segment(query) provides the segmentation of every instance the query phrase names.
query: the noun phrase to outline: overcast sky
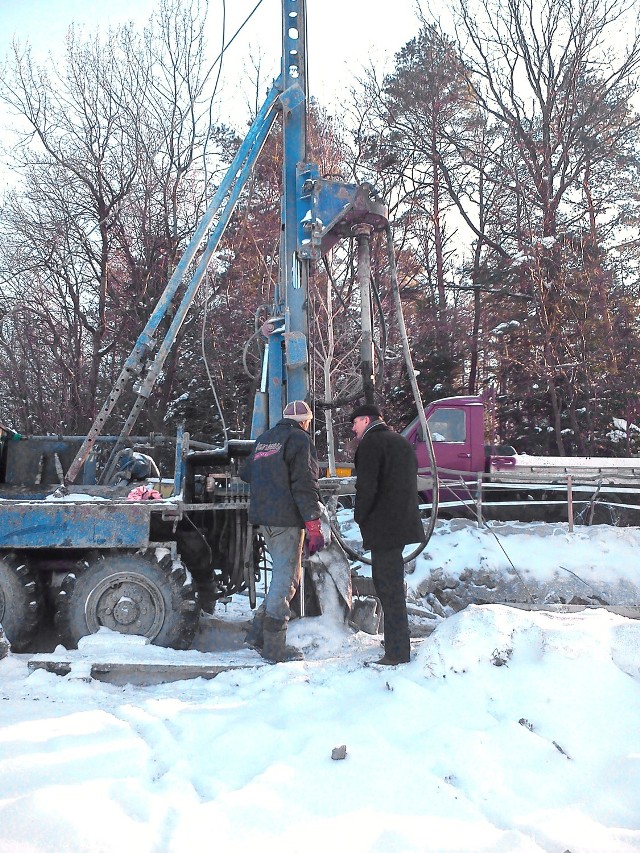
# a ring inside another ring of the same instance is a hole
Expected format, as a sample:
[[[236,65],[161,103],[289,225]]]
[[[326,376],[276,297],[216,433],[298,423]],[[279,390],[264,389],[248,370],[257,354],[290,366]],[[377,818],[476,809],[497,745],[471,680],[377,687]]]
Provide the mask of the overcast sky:
[[[386,56],[390,57],[417,32],[416,0],[393,0],[388,9],[364,0],[308,0],[308,52],[310,92],[325,104],[349,87],[353,74],[357,74],[370,57],[381,60]],[[141,28],[160,4],[160,0],[19,0],[0,0],[0,58],[5,58],[14,37],[24,44],[28,41],[39,59],[44,59],[49,50],[55,53],[63,47],[65,34],[71,24],[82,26],[89,32],[132,21]],[[271,61],[275,75],[280,57],[281,0],[262,0],[261,4],[229,50],[225,67],[226,76],[241,79],[246,61],[260,48],[267,64]],[[226,0],[226,27],[228,41],[256,5],[259,0]],[[219,45],[224,7],[223,0],[208,0],[211,49]]]

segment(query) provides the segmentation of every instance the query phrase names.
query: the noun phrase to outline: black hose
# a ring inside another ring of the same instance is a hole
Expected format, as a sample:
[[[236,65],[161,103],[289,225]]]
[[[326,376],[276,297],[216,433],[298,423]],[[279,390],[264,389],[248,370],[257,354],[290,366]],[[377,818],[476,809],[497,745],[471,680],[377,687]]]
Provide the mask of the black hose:
[[[427,545],[433,533],[437,519],[439,500],[439,481],[435,453],[422,402],[416,380],[416,375],[411,356],[400,296],[390,223],[386,222],[387,250],[390,276],[397,317],[408,375],[415,401],[422,430],[428,453],[432,477],[432,509],[426,531],[426,540],[418,549],[405,559],[405,563],[416,557]]]
[[[349,557],[353,560],[355,560],[371,566],[371,558],[358,553],[351,548],[342,537],[337,524],[332,521],[330,523],[332,534],[338,543]],[[428,540],[423,543],[419,543],[414,550],[407,555],[403,557],[403,562],[407,564],[417,557],[425,549]]]

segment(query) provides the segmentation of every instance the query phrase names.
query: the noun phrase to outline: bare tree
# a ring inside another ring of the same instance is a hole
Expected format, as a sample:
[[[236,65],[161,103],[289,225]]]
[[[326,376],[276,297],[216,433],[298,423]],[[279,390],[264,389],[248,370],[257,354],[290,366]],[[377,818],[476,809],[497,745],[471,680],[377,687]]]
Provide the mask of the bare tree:
[[[450,222],[452,203],[472,237],[468,260],[448,282],[449,293],[472,292],[473,308],[462,298],[449,304],[460,308],[446,319],[465,335],[470,327],[471,357],[465,364],[470,392],[477,389],[480,369],[486,379],[494,375],[512,395],[545,395],[557,450],[562,452],[576,442],[570,437],[589,429],[590,399],[616,375],[618,360],[615,335],[618,292],[608,253],[620,242],[625,224],[637,219],[638,117],[632,107],[632,95],[638,91],[640,48],[635,7],[624,0],[567,0],[558,4],[528,0],[459,0],[455,5],[455,40],[445,38],[437,22],[424,22],[420,37],[409,43],[396,59],[396,70],[376,92],[369,81],[367,95],[388,110],[388,132],[372,136],[370,148],[383,172],[401,176],[405,186],[423,193],[423,213]],[[421,276],[438,278],[438,252],[433,267],[424,267]],[[521,363],[524,371],[511,370],[512,382],[503,366]],[[420,176],[413,167],[416,151],[424,170]],[[491,330],[507,326],[510,331],[494,337]],[[631,36],[621,44],[623,21]]]
[[[207,190],[236,141],[233,134],[210,126],[211,99],[215,96],[215,80],[205,41],[206,8],[166,0],[142,36],[126,27],[83,41],[73,29],[69,31],[64,62],[37,64],[28,50],[15,49],[13,59],[0,87],[0,96],[28,127],[13,150],[14,164],[24,180],[6,201],[0,220],[3,241],[0,262],[4,311],[0,342],[6,349],[13,336],[27,339],[34,329],[57,329],[51,350],[42,340],[40,349],[43,362],[53,358],[59,368],[51,378],[51,397],[67,403],[31,413],[34,428],[84,432],[169,276],[205,204]],[[152,427],[158,428],[172,391],[176,365],[175,356],[169,360],[158,393],[158,404],[148,412]],[[54,391],[63,376],[62,393]]]

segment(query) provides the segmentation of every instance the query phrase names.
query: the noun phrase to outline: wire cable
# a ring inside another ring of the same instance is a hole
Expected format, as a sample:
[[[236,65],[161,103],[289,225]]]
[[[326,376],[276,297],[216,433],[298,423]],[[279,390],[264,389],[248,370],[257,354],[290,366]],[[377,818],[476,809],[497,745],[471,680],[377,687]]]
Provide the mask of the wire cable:
[[[222,46],[218,55],[211,65],[212,70],[218,64],[218,71],[209,105],[209,127],[211,127],[212,119],[212,109],[213,101],[217,92],[223,65],[222,61],[227,50],[257,10],[262,4],[263,0],[259,0],[228,42],[225,43],[226,23],[226,0],[223,0],[222,17]],[[208,273],[205,279],[205,292],[203,316],[201,331],[201,353],[209,383],[220,418],[225,444],[228,443],[228,430],[222,409],[210,369],[206,353],[205,338],[206,322],[208,310],[209,295],[208,288],[209,278]],[[206,145],[209,139],[208,133],[205,145],[206,154]],[[206,178],[206,162],[205,164],[205,180]]]
[[[209,366],[206,353],[205,340],[206,321],[207,317],[209,297],[208,287],[209,275],[205,275],[205,288],[203,318],[201,328],[201,353],[210,386],[220,418],[225,444],[228,444],[228,430],[221,405],[218,396]]]
[[[390,279],[396,308],[397,320],[401,337],[409,381],[411,386],[425,443],[427,447],[433,483],[432,488],[432,509],[427,528],[425,532],[426,538],[421,550],[425,548],[432,536],[437,518],[439,499],[439,480],[436,459],[430,432],[426,419],[424,408],[416,380],[416,372],[413,365],[407,332],[402,309],[392,237],[391,225],[387,222],[386,227],[387,249]]]
[[[250,12],[231,38],[222,49],[212,64],[212,69],[220,61],[233,42],[257,10],[262,4],[263,0],[258,0],[252,11]]]

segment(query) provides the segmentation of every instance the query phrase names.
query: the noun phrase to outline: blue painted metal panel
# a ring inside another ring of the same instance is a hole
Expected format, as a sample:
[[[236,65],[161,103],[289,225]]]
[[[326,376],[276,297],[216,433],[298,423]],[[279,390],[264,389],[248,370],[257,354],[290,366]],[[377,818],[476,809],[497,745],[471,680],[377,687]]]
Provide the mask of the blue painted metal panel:
[[[317,167],[310,163],[298,164],[297,172],[298,194],[298,253],[300,257],[318,260],[324,255],[342,238],[353,236],[353,227],[363,223],[370,225],[374,232],[385,229],[388,219],[388,210],[373,187],[366,183],[358,185],[319,178]]]
[[[148,546],[151,508],[143,504],[94,501],[84,502],[34,502],[4,501],[0,504],[2,523],[0,533],[0,549],[11,548],[139,548]]]
[[[267,393],[259,391],[255,393],[251,430],[251,438],[256,438],[268,429],[269,421],[268,413],[269,401]]]
[[[288,370],[301,366],[306,366],[308,363],[308,355],[307,340],[306,336],[298,332],[285,333],[284,339],[285,343],[286,363]]]
[[[315,182],[319,177],[318,167],[311,163],[298,164],[296,169],[297,177],[297,250],[300,258],[307,259],[320,260],[321,256],[320,247],[320,241],[316,237],[318,229],[321,225],[313,208]]]
[[[292,333],[297,340],[308,332],[307,304],[308,294],[308,259],[298,257],[297,250],[298,193],[296,167],[307,159],[306,148],[307,98],[306,5],[304,0],[283,0],[283,44],[282,67],[283,93],[281,97],[283,129],[283,184],[282,215],[283,237],[281,242],[279,294],[277,304],[281,307],[284,302],[285,333]],[[286,378],[286,400],[307,399],[309,392],[309,380],[308,363],[301,363],[297,358],[283,370],[283,379]],[[272,361],[271,369],[275,371],[275,365]]]
[[[184,441],[185,437],[184,425],[179,423],[178,427],[176,440],[174,478],[173,494],[179,496],[182,488],[185,472],[185,450],[186,450]]]

